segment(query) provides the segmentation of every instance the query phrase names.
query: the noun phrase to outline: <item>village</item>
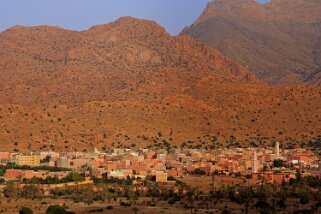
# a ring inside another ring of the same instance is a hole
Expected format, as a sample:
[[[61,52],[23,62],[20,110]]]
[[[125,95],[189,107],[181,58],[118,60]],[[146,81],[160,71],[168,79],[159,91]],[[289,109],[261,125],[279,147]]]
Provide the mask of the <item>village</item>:
[[[288,150],[284,149],[280,149],[280,145],[277,141],[274,148],[267,149],[253,148],[239,148],[219,149],[211,151],[190,149],[185,149],[161,150],[155,151],[148,149],[140,149],[136,150],[124,149],[114,149],[109,153],[101,152],[95,148],[93,152],[61,152],[47,151],[33,152],[29,154],[24,154],[5,152],[0,152],[0,162],[3,170],[0,179],[2,183],[9,181],[21,181],[36,178],[44,180],[49,177],[54,178],[61,179],[69,175],[71,171],[84,174],[86,181],[90,181],[94,178],[103,179],[114,178],[118,179],[135,178],[143,179],[152,178],[157,182],[165,182],[189,176],[226,176],[247,179],[258,182],[277,183],[288,182],[291,178],[295,178],[297,169],[302,171],[303,175],[318,176],[321,174],[320,160],[311,150],[299,148]]]

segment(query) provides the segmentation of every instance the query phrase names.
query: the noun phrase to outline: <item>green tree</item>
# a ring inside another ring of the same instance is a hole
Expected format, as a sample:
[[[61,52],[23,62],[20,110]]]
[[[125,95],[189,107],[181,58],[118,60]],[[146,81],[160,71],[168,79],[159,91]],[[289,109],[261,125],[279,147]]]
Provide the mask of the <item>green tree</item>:
[[[168,179],[168,181],[176,181],[175,177],[171,176],[169,176]]]
[[[135,214],[137,214],[139,209],[137,207],[133,207],[132,209],[134,213]]]
[[[48,207],[46,211],[46,214],[66,214],[68,213],[65,209],[64,207],[57,205],[52,205]]]
[[[304,205],[309,203],[309,199],[308,195],[304,194],[301,194],[300,197],[300,202],[303,206]]]
[[[22,197],[29,199],[41,199],[43,195],[42,191],[36,186],[34,185],[29,185],[24,187],[21,193]]]
[[[4,189],[4,193],[5,197],[11,198],[15,198],[20,196],[20,190],[18,186],[15,182],[11,181],[9,181]]]
[[[285,167],[285,162],[283,160],[277,159],[273,161],[273,166],[276,167]]]
[[[193,172],[193,174],[198,175],[206,175],[206,172],[200,169],[201,168],[196,168]]]
[[[300,169],[297,169],[296,174],[296,182],[300,184],[301,182],[302,184],[302,174]]]
[[[30,208],[26,207],[22,207],[19,212],[19,214],[33,214],[33,212]]]

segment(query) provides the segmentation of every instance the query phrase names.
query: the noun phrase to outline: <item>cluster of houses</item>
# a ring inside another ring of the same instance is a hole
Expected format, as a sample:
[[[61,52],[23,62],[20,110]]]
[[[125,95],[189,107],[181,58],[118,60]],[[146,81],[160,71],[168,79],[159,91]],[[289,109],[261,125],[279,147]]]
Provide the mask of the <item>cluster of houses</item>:
[[[321,174],[320,160],[311,150],[299,148],[288,150],[281,150],[279,143],[276,143],[275,148],[270,149],[262,148],[235,148],[211,150],[179,149],[154,151],[149,149],[139,149],[135,150],[125,149],[114,149],[110,152],[100,152],[97,148],[92,152],[64,152],[44,151],[31,153],[27,155],[23,154],[4,152],[0,152],[0,164],[5,165],[11,163],[22,166],[52,166],[64,168],[80,172],[84,172],[90,177],[102,178],[103,176],[123,179],[130,177],[138,177],[143,179],[147,177],[155,177],[157,182],[167,182],[168,177],[172,177],[177,178],[189,175],[200,175],[209,176],[214,174],[227,176],[236,175],[249,175],[252,179],[257,180],[264,179],[265,182],[279,182],[286,181],[295,176],[296,169],[304,169],[306,173],[317,175]],[[7,169],[3,179],[11,179],[15,180],[24,178],[29,179],[34,177],[45,178],[49,176],[61,178],[68,175],[69,171],[55,172],[40,170]],[[284,166],[275,166],[275,159],[283,162]]]

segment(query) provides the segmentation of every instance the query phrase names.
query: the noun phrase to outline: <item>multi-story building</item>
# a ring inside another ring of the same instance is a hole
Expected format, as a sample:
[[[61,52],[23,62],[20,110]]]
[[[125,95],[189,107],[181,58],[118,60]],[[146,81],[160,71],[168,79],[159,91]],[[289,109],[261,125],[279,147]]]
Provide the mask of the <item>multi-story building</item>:
[[[38,155],[16,155],[15,159],[15,163],[18,165],[35,166],[40,166],[40,156]]]

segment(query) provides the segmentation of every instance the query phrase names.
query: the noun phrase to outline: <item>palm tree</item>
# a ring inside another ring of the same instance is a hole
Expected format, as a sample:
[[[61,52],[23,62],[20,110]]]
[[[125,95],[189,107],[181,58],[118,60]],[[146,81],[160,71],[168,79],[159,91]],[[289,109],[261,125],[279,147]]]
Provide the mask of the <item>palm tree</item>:
[[[189,203],[190,203],[190,206],[191,214],[193,214],[194,203],[195,193],[195,192],[191,187],[189,191],[187,194]]]
[[[133,207],[132,209],[134,213],[134,214],[138,214],[137,213],[139,209],[137,207]]]

